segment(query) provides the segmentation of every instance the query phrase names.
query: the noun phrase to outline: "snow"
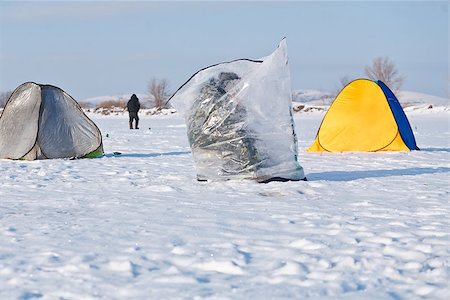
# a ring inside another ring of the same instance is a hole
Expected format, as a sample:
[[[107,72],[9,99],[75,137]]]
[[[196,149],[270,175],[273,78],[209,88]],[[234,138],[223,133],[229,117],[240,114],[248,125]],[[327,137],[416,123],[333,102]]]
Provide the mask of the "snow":
[[[0,299],[200,299],[302,299],[447,299],[449,294],[449,195],[450,111],[422,108],[406,111],[421,151],[374,153],[306,153],[306,149],[313,141],[324,112],[296,113],[295,118],[299,144],[299,158],[309,181],[261,184],[250,181],[198,182],[182,118],[178,115],[142,116],[139,130],[128,130],[127,115],[90,115],[102,131],[106,155],[99,159],[23,161],[0,160]],[[123,154],[113,156],[114,150]]]

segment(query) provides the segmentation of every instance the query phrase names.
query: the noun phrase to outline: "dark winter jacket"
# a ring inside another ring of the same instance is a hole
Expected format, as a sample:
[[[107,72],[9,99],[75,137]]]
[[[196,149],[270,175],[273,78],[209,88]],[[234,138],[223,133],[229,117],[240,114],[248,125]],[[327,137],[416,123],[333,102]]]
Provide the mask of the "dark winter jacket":
[[[140,109],[140,105],[139,100],[135,94],[133,94],[127,104],[127,108],[129,112],[138,112]]]

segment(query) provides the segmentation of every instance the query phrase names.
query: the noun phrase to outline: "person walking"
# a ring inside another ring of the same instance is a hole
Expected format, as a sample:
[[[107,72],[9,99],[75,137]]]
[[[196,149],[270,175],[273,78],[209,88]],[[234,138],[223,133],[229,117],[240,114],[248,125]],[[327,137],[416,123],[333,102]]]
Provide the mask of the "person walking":
[[[135,94],[133,94],[130,99],[127,103],[127,107],[129,114],[129,128],[132,129],[133,129],[133,119],[135,122],[135,129],[139,129],[138,124],[139,124],[139,120],[138,113],[140,109],[140,104],[139,100]]]

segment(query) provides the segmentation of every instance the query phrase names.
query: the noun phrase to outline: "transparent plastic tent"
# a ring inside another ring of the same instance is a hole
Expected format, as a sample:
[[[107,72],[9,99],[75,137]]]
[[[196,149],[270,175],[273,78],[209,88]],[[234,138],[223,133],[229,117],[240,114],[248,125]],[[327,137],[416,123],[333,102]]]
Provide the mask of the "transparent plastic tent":
[[[86,116],[76,101],[69,95],[59,88],[51,85],[39,85],[30,81],[19,86],[10,97],[0,118],[0,159],[18,159],[33,160],[38,159],[96,157],[103,154],[103,150],[101,133],[97,126]]]
[[[270,55],[259,60],[243,59],[222,63],[205,68],[194,74],[169,100],[173,106],[185,116],[188,138],[196,165],[198,180],[252,179],[259,182],[297,180],[305,179],[304,172],[298,161],[297,141],[292,113],[290,74],[288,62],[286,40],[283,39],[276,50]]]

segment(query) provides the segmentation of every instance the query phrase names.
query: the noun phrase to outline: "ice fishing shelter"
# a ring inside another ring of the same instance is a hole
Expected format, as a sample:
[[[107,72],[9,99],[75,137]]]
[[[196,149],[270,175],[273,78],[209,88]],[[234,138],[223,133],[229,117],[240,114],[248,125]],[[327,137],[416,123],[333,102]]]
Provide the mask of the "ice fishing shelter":
[[[384,151],[403,151],[418,150],[412,130],[404,112],[393,92],[381,81],[373,81],[366,79],[357,79],[348,84],[336,97],[322,121],[313,144],[307,151],[312,152],[326,152],[363,151],[367,152]]]
[[[271,55],[259,60],[241,59],[214,65],[203,69],[194,74],[169,100],[185,116],[188,137],[196,166],[198,180],[252,179],[259,182],[297,180],[305,179],[303,170],[298,161],[297,152],[297,143],[292,112],[290,77],[285,38]]]
[[[30,160],[52,158],[70,158],[95,157],[103,154],[102,137],[99,129],[84,113],[78,103],[69,95],[58,87],[27,82],[19,86],[11,95],[0,118],[0,159],[21,159]]]

